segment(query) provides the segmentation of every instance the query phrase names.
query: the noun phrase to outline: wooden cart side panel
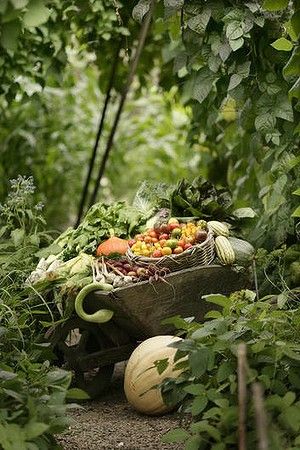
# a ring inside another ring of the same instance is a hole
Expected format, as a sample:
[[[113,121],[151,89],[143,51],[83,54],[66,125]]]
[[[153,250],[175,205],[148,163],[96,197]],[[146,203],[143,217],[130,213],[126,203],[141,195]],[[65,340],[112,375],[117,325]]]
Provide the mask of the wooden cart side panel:
[[[249,280],[244,276],[239,274],[227,267],[219,266],[203,267],[187,269],[183,271],[168,275],[165,280],[151,283],[144,282],[125,288],[118,289],[110,293],[95,292],[90,300],[96,308],[105,307],[115,310],[114,321],[127,330],[129,334],[137,338],[143,338],[160,334],[172,332],[171,326],[161,326],[161,320],[178,314],[184,317],[194,317],[199,321],[203,321],[206,312],[214,308],[214,305],[205,302],[201,297],[207,294],[215,293],[228,294],[234,291],[247,287]]]

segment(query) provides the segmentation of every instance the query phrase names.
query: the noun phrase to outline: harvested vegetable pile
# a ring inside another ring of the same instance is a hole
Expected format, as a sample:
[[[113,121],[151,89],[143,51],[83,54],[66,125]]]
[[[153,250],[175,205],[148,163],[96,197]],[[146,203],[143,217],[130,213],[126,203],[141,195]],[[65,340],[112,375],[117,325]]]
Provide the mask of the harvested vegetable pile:
[[[116,289],[136,282],[148,280],[160,280],[170,271],[164,264],[156,265],[159,259],[167,256],[173,258],[206,241],[210,232],[215,235],[215,249],[219,263],[247,265],[252,257],[254,250],[249,243],[229,236],[235,229],[236,221],[229,192],[222,189],[217,189],[209,183],[199,178],[190,183],[182,179],[176,186],[154,185],[143,183],[137,193],[132,206],[120,202],[110,205],[99,203],[92,206],[77,229],[69,228],[45,250],[40,253],[41,260],[27,280],[39,292],[54,299],[59,312],[59,319],[67,319],[73,314],[76,297],[80,290],[92,284],[94,289]],[[130,254],[151,258],[147,265],[132,260]],[[194,218],[184,218],[188,215]]]

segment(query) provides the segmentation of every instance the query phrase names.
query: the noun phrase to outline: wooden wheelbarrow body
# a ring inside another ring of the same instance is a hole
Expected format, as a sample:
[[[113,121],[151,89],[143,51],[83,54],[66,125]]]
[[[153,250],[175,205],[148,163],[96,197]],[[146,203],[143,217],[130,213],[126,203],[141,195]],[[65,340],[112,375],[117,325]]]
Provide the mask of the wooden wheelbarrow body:
[[[183,317],[194,317],[196,321],[203,321],[205,314],[215,306],[205,301],[201,296],[214,293],[227,294],[244,288],[250,283],[246,276],[236,272],[228,267],[217,265],[208,266],[199,266],[171,273],[162,280],[150,282],[146,281],[119,288],[109,292],[95,291],[87,298],[85,308],[89,312],[94,312],[101,308],[113,309],[114,313],[113,320],[118,326],[127,331],[130,336],[139,340],[161,334],[167,334],[174,331],[171,326],[161,325],[161,321],[172,316],[179,315]]]
[[[230,268],[218,265],[198,266],[168,274],[163,280],[141,282],[107,292],[103,291],[94,291],[84,300],[84,308],[89,314],[103,308],[114,310],[114,316],[109,322],[102,324],[89,323],[77,317],[73,317],[55,330],[53,341],[64,367],[75,372],[75,385],[87,391],[91,398],[98,397],[108,386],[113,372],[114,364],[128,359],[130,355],[139,342],[150,337],[162,334],[173,334],[177,331],[170,325],[162,325],[162,321],[173,316],[180,316],[184,318],[194,317],[196,321],[202,322],[208,310],[217,309],[216,305],[206,302],[201,296],[214,293],[226,295],[249,286],[249,275],[238,273]]]

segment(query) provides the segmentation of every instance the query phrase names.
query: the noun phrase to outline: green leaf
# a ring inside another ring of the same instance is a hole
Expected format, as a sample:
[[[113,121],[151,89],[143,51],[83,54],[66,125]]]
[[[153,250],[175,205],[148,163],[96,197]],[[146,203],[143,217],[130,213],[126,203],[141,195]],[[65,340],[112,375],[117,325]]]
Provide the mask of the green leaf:
[[[255,126],[257,130],[262,132],[266,132],[270,130],[273,130],[276,124],[276,118],[270,113],[265,113],[258,115],[255,119]]]
[[[26,6],[27,5],[29,0],[10,0],[13,5],[16,9],[20,9]]]
[[[220,432],[217,428],[212,426],[205,420],[206,421],[195,422],[192,426],[195,433],[196,431],[200,433],[204,432],[208,433],[211,437],[217,441],[219,441],[221,440],[221,436]]]
[[[230,299],[227,297],[221,294],[210,294],[202,296],[203,299],[208,302],[211,303],[224,307],[230,305]]]
[[[258,353],[262,351],[263,350],[264,350],[266,344],[265,341],[260,340],[260,341],[257,342],[251,346],[251,349],[253,353]]]
[[[259,9],[259,5],[257,3],[253,2],[246,2],[245,4],[249,9],[252,13],[254,13],[258,11]]]
[[[282,309],[285,305],[289,298],[289,296],[287,292],[282,292],[282,293],[278,295],[277,300],[277,304],[279,309]]]
[[[169,359],[167,358],[155,361],[154,362],[154,366],[157,370],[159,374],[161,374],[168,368],[169,364]]]
[[[11,237],[13,241],[14,245],[16,248],[20,246],[23,242],[25,237],[25,231],[23,228],[19,228],[14,230],[11,232]]]
[[[24,16],[23,20],[25,27],[37,27],[41,25],[47,21],[50,15],[50,11],[45,5],[43,0],[30,0],[30,2],[27,7],[27,11]]]
[[[33,440],[37,438],[39,436],[43,434],[49,429],[49,425],[39,422],[31,421],[24,427],[25,435],[26,433],[26,438],[29,440]]]
[[[249,207],[243,207],[245,208],[240,208],[233,211],[233,215],[239,219],[248,218],[253,218],[257,216],[256,212],[251,208]]]
[[[290,20],[284,24],[284,26],[288,34],[292,41],[296,42],[297,40],[297,33],[296,33],[292,24],[291,20]]]
[[[171,430],[162,436],[161,440],[165,443],[183,442],[187,440],[190,436],[191,435],[184,430],[185,429],[180,428],[176,428],[172,430]]]
[[[285,38],[279,38],[270,45],[277,50],[282,51],[291,51],[293,47],[293,46],[292,42]]]
[[[291,19],[291,25],[293,29],[294,33],[296,37],[296,39],[298,39],[300,34],[300,9],[298,9],[294,14]]]
[[[204,33],[211,17],[211,9],[209,8],[204,8],[203,12],[194,16],[190,19],[189,19],[187,23],[188,27],[197,33],[202,34]]]
[[[243,36],[243,30],[239,21],[231,21],[233,22],[229,22],[226,29],[226,35],[229,40],[229,41],[238,39],[239,38],[242,36]]]
[[[292,213],[291,217],[299,218],[300,216],[300,207],[299,205],[293,213]]]
[[[15,20],[7,23],[2,24],[1,29],[2,27],[1,34],[1,44],[5,49],[9,50],[14,51],[17,49],[18,45],[18,38],[20,34],[21,30],[21,25],[19,20]]]
[[[193,435],[195,436],[191,436],[185,443],[185,447],[184,450],[197,450],[201,447],[199,447],[202,441],[201,437],[198,435]]]
[[[270,11],[278,11],[283,9],[287,7],[289,2],[289,0],[264,0],[263,7],[265,10]]]
[[[220,66],[222,61],[221,60],[219,56],[215,56],[214,54],[211,54],[208,60],[208,66],[211,71],[215,73],[217,72]]]
[[[300,388],[300,376],[298,368],[290,368],[289,371],[289,381],[292,385],[293,389],[295,389],[299,390]]]
[[[238,65],[236,70],[237,74],[238,74],[244,78],[247,78],[249,76],[251,65],[251,61],[246,61],[245,63]]]
[[[140,23],[142,22],[145,15],[147,14],[150,9],[151,0],[140,0],[137,5],[133,8],[132,15],[135,20]]]
[[[7,7],[8,1],[9,0],[2,0],[2,2],[0,2],[0,13],[3,14],[5,13]]]
[[[77,388],[71,388],[67,390],[66,398],[76,400],[85,400],[90,399],[90,396],[84,390]]]
[[[206,396],[202,395],[201,396],[197,396],[193,401],[191,407],[191,412],[193,416],[195,416],[201,413],[206,407],[208,403],[208,400]]]
[[[199,395],[203,394],[205,390],[205,388],[203,384],[191,384],[189,385],[184,387],[183,390],[188,393],[196,396]]]
[[[227,60],[230,54],[232,49],[231,48],[229,44],[230,43],[224,42],[226,43],[221,44],[219,48],[219,52],[218,52],[221,59],[224,63]]]
[[[296,395],[295,393],[290,391],[285,394],[282,400],[283,400],[284,405],[287,407],[291,406],[295,401],[296,399]]]
[[[229,83],[228,90],[229,91],[233,89],[239,85],[243,79],[243,77],[241,75],[237,74],[233,74],[230,79]]]
[[[184,0],[164,0],[164,5],[166,8],[179,9],[183,7],[184,5]]]
[[[211,348],[205,347],[203,347],[195,351],[192,351],[189,355],[189,362],[192,372],[193,376],[199,377],[203,375],[207,370],[212,368],[214,364],[214,354]]]
[[[191,96],[200,103],[202,103],[206,98],[209,94],[212,88],[214,81],[216,81],[216,75],[207,68],[203,68],[198,72],[194,80],[194,83]]]
[[[230,361],[226,361],[220,365],[217,372],[216,378],[219,383],[225,380],[233,373],[234,373],[235,369],[233,365]]]
[[[294,50],[283,70],[283,73],[285,77],[294,76],[298,76],[299,74],[300,60],[300,46],[298,45]]]
[[[231,40],[230,39],[229,44],[233,51],[235,51],[242,47],[244,43],[244,39],[242,38],[237,38],[239,39]]]
[[[17,377],[17,375],[13,372],[2,370],[0,368],[0,380],[5,380],[3,381],[11,380]]]
[[[294,118],[293,110],[291,102],[288,97],[283,93],[281,93],[276,96],[276,103],[272,111],[275,117],[282,118],[282,119],[287,120],[291,122],[295,119]]]
[[[297,189],[291,193],[294,195],[300,196],[300,188]]]
[[[300,428],[300,407],[295,405],[293,405],[283,411],[278,418],[279,422],[289,430],[291,430],[294,432],[299,432]]]

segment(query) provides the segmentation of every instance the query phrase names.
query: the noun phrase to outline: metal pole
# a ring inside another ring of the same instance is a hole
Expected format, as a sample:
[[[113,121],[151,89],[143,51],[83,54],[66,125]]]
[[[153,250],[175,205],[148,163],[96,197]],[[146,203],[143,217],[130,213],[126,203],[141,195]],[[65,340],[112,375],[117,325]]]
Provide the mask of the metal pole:
[[[95,203],[96,198],[99,190],[100,185],[105,169],[108,158],[110,152],[112,147],[115,134],[120,118],[128,92],[133,80],[137,67],[142,51],[149,28],[154,8],[155,0],[151,0],[150,8],[143,22],[140,32],[138,42],[132,62],[130,68],[126,84],[123,91],[121,96],[119,105],[111,130],[99,169],[98,175],[94,189],[90,199],[89,206]]]
[[[113,63],[106,94],[104,105],[102,111],[100,120],[94,145],[91,157],[90,159],[88,172],[85,180],[84,189],[83,189],[75,226],[76,227],[78,226],[82,217],[87,196],[90,182],[96,158],[97,152],[98,147],[104,124],[107,108],[110,101],[111,95],[111,90],[112,90],[119,60],[119,54],[121,46],[121,41],[120,41],[117,48]]]

